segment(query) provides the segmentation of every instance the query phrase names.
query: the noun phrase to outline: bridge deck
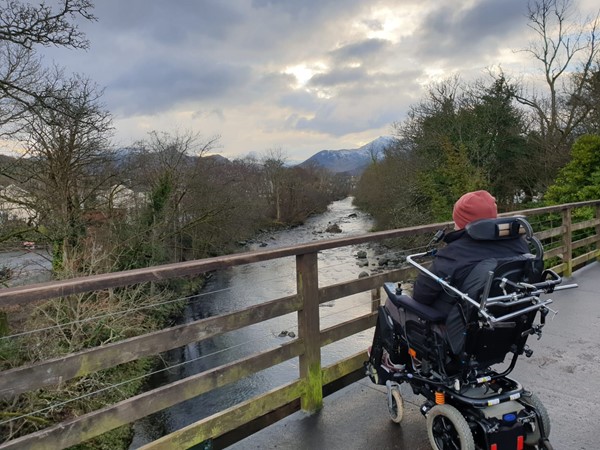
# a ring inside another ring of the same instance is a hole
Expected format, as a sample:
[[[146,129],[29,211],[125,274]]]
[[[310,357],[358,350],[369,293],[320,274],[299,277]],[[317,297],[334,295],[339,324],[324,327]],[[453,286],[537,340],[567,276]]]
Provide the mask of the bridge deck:
[[[594,263],[575,273],[567,282],[579,283],[579,288],[553,294],[554,306],[560,312],[546,325],[542,340],[530,339],[529,344],[534,351],[532,358],[521,357],[513,374],[525,387],[535,391],[548,409],[552,424],[551,441],[555,449],[589,450],[598,448],[598,401],[596,394],[600,393],[600,269],[600,263]],[[253,449],[301,450],[310,449],[408,449],[413,450],[430,449],[426,434],[425,419],[418,410],[423,399],[412,394],[408,386],[402,386],[405,397],[405,417],[400,427],[391,422],[388,415],[384,388],[374,385],[366,378],[325,398],[324,407],[318,414],[310,415],[298,412],[228,448],[244,450]]]

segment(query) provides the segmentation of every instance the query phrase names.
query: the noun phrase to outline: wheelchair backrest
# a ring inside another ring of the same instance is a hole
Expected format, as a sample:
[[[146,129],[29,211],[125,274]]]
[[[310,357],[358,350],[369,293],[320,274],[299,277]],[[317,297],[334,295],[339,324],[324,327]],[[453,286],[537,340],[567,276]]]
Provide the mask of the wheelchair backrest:
[[[492,295],[496,295],[499,280],[506,278],[513,282],[522,281],[534,283],[540,280],[544,267],[544,250],[540,241],[533,234],[533,229],[524,217],[519,216],[515,217],[502,217],[495,219],[484,219],[469,223],[465,228],[471,238],[477,240],[499,240],[524,238],[532,253],[517,256],[496,261],[496,265],[491,269],[494,273],[494,281],[492,285]],[[490,260],[485,260],[475,267],[469,277],[469,288],[471,298],[477,299],[481,293],[477,291],[478,281],[485,283],[487,279],[487,274],[493,264]]]
[[[480,302],[482,295],[493,296],[501,295],[506,288],[501,287],[502,279],[518,282],[534,283],[540,280],[543,269],[543,249],[538,239],[533,236],[533,232],[528,222],[523,217],[509,217],[511,218],[485,219],[467,224],[466,231],[475,240],[493,240],[525,238],[534,254],[525,254],[501,259],[491,258],[482,261],[475,266],[458,289],[468,294],[470,298]],[[521,338],[522,331],[530,325],[535,315],[530,314],[516,320],[507,327],[496,329],[483,328],[478,325],[479,318],[477,308],[465,302],[457,302],[448,315],[446,323],[448,342],[453,353],[457,355],[466,352],[468,357],[484,366],[501,363],[508,352],[525,344],[526,339]],[[489,292],[483,292],[492,272],[492,282]],[[494,305],[493,309],[507,307]],[[505,309],[501,312],[513,312]]]

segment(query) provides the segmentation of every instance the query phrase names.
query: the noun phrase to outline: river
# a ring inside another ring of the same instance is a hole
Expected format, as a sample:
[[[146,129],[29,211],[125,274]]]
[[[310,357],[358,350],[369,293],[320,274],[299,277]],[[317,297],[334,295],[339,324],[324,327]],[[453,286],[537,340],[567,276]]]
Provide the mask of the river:
[[[215,272],[201,293],[188,303],[182,322],[186,322],[229,312],[296,293],[295,257],[235,267],[224,271]],[[297,314],[294,313],[223,335],[217,338],[185,346],[162,355],[166,364],[170,369],[153,375],[149,383],[152,389],[225,363],[276,346],[297,335]],[[134,426],[134,438],[130,449],[135,449],[144,444],[254,396],[298,378],[298,359],[296,358],[219,389],[192,399],[137,422]],[[372,225],[370,217],[352,207],[352,197],[332,203],[325,213],[310,218],[301,226],[261,236],[257,243],[251,244],[249,250],[287,246],[318,240],[349,236],[368,232]],[[371,251],[365,245],[326,250],[318,254],[319,274],[319,285],[323,286],[355,278],[366,269],[358,267],[356,255],[359,250]],[[366,313],[370,310],[370,293],[362,293],[321,305],[321,329]],[[372,333],[368,330],[322,348],[322,366],[327,365],[367,347],[371,343]],[[327,225],[338,224],[342,233],[325,233]]]

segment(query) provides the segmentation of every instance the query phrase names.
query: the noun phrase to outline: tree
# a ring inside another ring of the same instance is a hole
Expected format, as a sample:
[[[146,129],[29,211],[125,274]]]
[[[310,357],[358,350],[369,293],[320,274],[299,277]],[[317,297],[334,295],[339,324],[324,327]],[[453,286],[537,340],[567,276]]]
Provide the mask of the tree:
[[[55,7],[48,6],[43,2],[37,5],[24,4],[15,0],[3,0],[0,10],[0,40],[12,43],[30,49],[37,45],[46,45],[65,46],[75,48],[87,48],[88,42],[76,25],[68,20],[80,16],[88,20],[96,20],[90,11],[94,7],[90,0],[61,0],[59,6]]]
[[[452,219],[452,210],[455,201],[466,192],[481,189],[486,187],[481,168],[471,163],[468,156],[466,146],[462,144],[455,145],[448,140],[441,143],[440,151],[443,155],[444,163],[436,170],[429,170],[420,174],[419,183],[423,192],[429,198],[429,208],[435,221],[446,221]]]
[[[587,116],[581,123],[576,131],[577,136],[581,136],[585,134],[600,134],[600,60],[594,64],[594,68],[591,74],[585,82],[582,97],[577,99],[578,102],[585,104],[589,110],[589,114]],[[576,73],[575,77],[581,76]]]
[[[515,197],[523,191],[530,192],[531,173],[527,172],[530,148],[526,138],[528,130],[523,115],[514,101],[515,87],[502,77],[488,82],[480,80],[470,84],[463,83],[459,78],[454,77],[430,86],[425,97],[411,108],[405,122],[394,124],[397,140],[395,147],[386,151],[384,162],[372,164],[363,175],[356,192],[356,204],[372,213],[377,219],[378,227],[405,226],[450,219],[454,202],[467,191],[477,189],[488,189],[505,209],[511,208]]]
[[[548,188],[544,199],[553,204],[591,200],[600,198],[600,136],[596,135],[587,135],[579,138],[574,144],[571,151],[571,159],[568,164],[561,169],[554,184]]]
[[[427,197],[421,188],[419,179],[420,175],[419,164],[413,153],[402,147],[398,142],[396,147],[386,148],[383,160],[370,164],[363,173],[358,182],[354,194],[354,204],[361,209],[371,214],[376,220],[376,228],[380,230],[398,228],[431,222],[432,215],[429,207],[424,207]]]
[[[480,81],[476,81],[468,94],[471,98],[471,104],[463,113],[470,117],[473,140],[469,147],[469,158],[478,169],[483,177],[483,183],[494,195],[498,202],[508,207],[514,202],[514,198],[522,192],[532,196],[533,186],[537,181],[529,169],[531,149],[527,141],[528,127],[522,110],[515,105],[514,96],[518,86],[508,82],[504,77],[498,77],[489,85]]]
[[[466,85],[455,77],[430,87],[427,97],[419,104],[411,109],[408,121],[397,127],[398,137],[419,161],[417,165],[428,185],[425,190],[430,193],[430,203],[439,201],[433,197],[444,197],[449,205],[470,187],[487,188],[504,204],[510,205],[515,195],[525,188],[520,172],[516,170],[527,159],[526,127],[523,115],[516,106],[513,99],[515,87],[501,77],[489,84],[481,80]],[[440,212],[439,218],[446,216]]]
[[[124,269],[168,262],[184,260],[183,243],[184,236],[189,236],[190,230],[201,222],[210,218],[215,211],[209,213],[204,205],[212,202],[212,198],[198,193],[194,187],[206,177],[201,170],[202,156],[216,145],[218,137],[203,141],[198,133],[172,133],[152,131],[146,140],[137,143],[127,163],[127,170],[130,175],[127,182],[132,189],[146,196],[146,200],[134,223],[124,221],[119,224],[120,243],[123,250],[120,256],[120,268]]]
[[[538,38],[525,51],[541,64],[546,89],[542,93],[530,92],[522,92],[515,95],[517,101],[529,108],[536,126],[535,133],[529,135],[539,150],[533,157],[537,157],[533,162],[540,174],[540,181],[538,189],[542,191],[552,183],[557,172],[568,160],[568,150],[577,136],[576,132],[596,106],[585,100],[586,89],[594,75],[593,66],[599,55],[598,38],[598,16],[583,21],[578,19],[572,0],[536,0],[529,3],[528,12],[529,26]]]
[[[97,207],[97,196],[114,174],[110,169],[111,159],[110,139],[112,128],[110,115],[104,108],[101,102],[102,92],[87,79],[77,76],[65,80],[57,79],[52,86],[53,92],[47,99],[51,107],[47,108],[45,104],[35,104],[23,124],[18,135],[25,152],[13,173],[20,186],[28,192],[28,197],[20,198],[39,214],[29,225],[52,241],[55,246],[54,256],[57,269],[63,264],[74,260],[76,251],[86,234],[86,213]]]
[[[79,17],[88,20],[96,20],[91,11],[93,6],[90,0],[61,0],[58,5],[50,6],[43,2],[33,5],[15,0],[2,0],[0,4],[0,126],[5,134],[12,134],[15,129],[6,126],[13,125],[22,117],[32,112],[33,105],[42,105],[47,108],[54,108],[62,106],[51,99],[55,89],[47,89],[48,77],[53,78],[53,74],[43,69],[36,53],[36,46],[62,46],[72,48],[84,49],[88,47],[88,42],[73,20]]]
[[[89,0],[64,0],[55,8],[42,3],[37,5],[25,4],[15,0],[2,0],[0,4],[0,137],[6,138],[20,131],[19,121],[34,114],[34,107],[43,104],[50,108],[53,90],[48,90],[46,80],[48,73],[41,66],[38,58],[35,53],[35,47],[39,45],[52,45],[76,48],[86,48],[89,43],[71,20],[80,16],[90,21],[95,19],[91,13],[92,5]],[[0,313],[0,319],[6,321],[4,313]]]
[[[266,187],[266,193],[270,203],[274,211],[274,220],[278,223],[282,223],[282,194],[286,178],[285,158],[281,149],[272,149],[267,151],[262,161],[264,172]]]

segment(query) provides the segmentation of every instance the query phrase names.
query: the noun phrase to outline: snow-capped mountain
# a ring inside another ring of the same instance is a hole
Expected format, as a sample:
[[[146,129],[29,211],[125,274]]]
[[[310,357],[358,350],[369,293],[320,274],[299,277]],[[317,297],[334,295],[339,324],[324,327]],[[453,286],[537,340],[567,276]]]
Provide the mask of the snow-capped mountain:
[[[301,167],[305,167],[313,165],[317,165],[325,168],[334,173],[340,173],[345,172],[353,174],[360,174],[370,163],[375,158],[379,159],[383,158],[383,150],[394,143],[395,138],[388,136],[382,136],[357,149],[323,150],[318,152],[303,162],[298,165]]]

